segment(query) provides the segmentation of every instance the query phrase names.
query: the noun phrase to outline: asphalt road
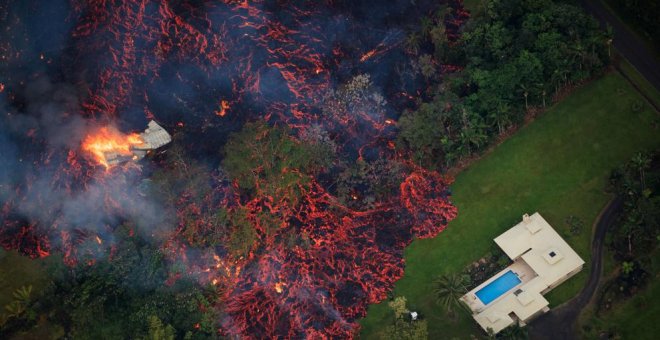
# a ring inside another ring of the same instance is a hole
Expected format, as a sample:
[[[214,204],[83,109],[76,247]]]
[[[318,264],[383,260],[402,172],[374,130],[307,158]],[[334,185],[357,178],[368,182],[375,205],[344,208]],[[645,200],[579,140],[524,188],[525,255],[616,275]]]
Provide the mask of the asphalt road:
[[[577,318],[582,310],[589,302],[592,298],[599,284],[602,270],[602,255],[604,242],[606,233],[609,228],[615,221],[622,210],[623,205],[623,201],[619,196],[610,202],[601,213],[598,220],[592,241],[591,251],[592,253],[592,259],[589,277],[587,283],[578,296],[561,306],[541,316],[537,319],[533,321],[527,326],[530,339],[546,339],[550,340],[569,339],[567,340],[577,339],[576,335],[576,324]]]
[[[627,28],[622,21],[608,11],[600,0],[580,0],[584,9],[600,21],[601,25],[605,26],[605,23],[609,24],[614,29],[614,38],[613,42],[614,48],[630,62],[659,92],[660,90],[660,63],[652,51],[649,50],[637,35]]]

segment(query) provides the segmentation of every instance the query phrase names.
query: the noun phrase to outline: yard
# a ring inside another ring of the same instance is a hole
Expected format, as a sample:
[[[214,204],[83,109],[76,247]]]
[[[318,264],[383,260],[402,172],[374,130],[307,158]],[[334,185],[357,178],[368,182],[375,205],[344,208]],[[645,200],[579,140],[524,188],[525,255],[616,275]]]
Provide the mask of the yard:
[[[407,297],[409,307],[420,312],[428,321],[430,338],[468,338],[470,334],[481,335],[481,330],[466,312],[451,320],[434,302],[431,283],[435,277],[446,273],[462,271],[467,265],[487,254],[494,244],[493,238],[517,223],[523,214],[539,211],[546,219],[586,261],[585,270],[560,286],[546,296],[553,307],[566,301],[578,293],[585,282],[590,262],[590,248],[591,226],[600,211],[611,197],[604,190],[610,170],[628,159],[637,151],[654,149],[660,146],[660,132],[657,127],[658,116],[635,90],[617,73],[610,73],[578,90],[503,143],[490,153],[459,174],[453,186],[453,202],[459,207],[459,216],[435,239],[418,240],[406,249],[406,275],[396,284],[395,295]],[[369,307],[368,316],[361,321],[363,338],[380,338],[379,332],[393,319],[387,303],[383,302]],[[571,214],[584,221],[584,229],[577,235],[572,235],[564,221]],[[643,108],[639,111],[632,109],[643,102]]]

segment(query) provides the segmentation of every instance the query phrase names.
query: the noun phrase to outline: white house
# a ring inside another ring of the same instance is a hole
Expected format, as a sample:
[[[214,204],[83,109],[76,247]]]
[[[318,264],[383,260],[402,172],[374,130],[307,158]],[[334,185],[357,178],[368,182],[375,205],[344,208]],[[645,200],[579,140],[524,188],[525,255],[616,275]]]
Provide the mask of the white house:
[[[494,240],[513,262],[511,265],[469,292],[461,298],[469,307],[473,313],[473,317],[486,332],[490,328],[496,333],[516,322],[523,326],[533,318],[548,311],[548,302],[543,295],[577,273],[582,269],[584,262],[580,257],[544,219],[538,212],[530,216],[526,214],[521,222],[496,238]]]

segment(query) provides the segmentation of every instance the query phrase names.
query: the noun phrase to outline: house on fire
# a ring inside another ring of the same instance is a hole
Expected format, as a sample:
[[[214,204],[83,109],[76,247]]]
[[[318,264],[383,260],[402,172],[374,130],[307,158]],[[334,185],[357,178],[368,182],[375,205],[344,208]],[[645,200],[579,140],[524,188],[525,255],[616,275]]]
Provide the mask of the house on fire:
[[[130,149],[131,155],[127,155],[116,152],[107,152],[105,155],[108,165],[114,165],[132,160],[134,161],[138,161],[145,157],[149,151],[159,148],[171,142],[171,137],[169,133],[155,121],[151,120],[148,124],[147,130],[139,134],[139,142],[131,144]]]
[[[521,222],[494,239],[495,243],[502,249],[513,262],[511,265],[466,294],[460,299],[470,308],[477,323],[486,331],[490,328],[495,334],[516,322],[523,326],[534,318],[548,311],[548,301],[542,296],[583,269],[584,262],[580,257],[547,222],[538,212],[530,216],[525,214]]]

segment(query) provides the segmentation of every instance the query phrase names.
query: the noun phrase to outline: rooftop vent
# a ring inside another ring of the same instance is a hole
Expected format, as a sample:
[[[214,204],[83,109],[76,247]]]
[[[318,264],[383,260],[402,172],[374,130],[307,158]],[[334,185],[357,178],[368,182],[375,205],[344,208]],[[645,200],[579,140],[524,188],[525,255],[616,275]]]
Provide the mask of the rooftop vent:
[[[563,256],[557,249],[553,248],[552,248],[550,249],[549,249],[542,255],[545,260],[550,264],[554,264],[560,261],[563,257]]]

